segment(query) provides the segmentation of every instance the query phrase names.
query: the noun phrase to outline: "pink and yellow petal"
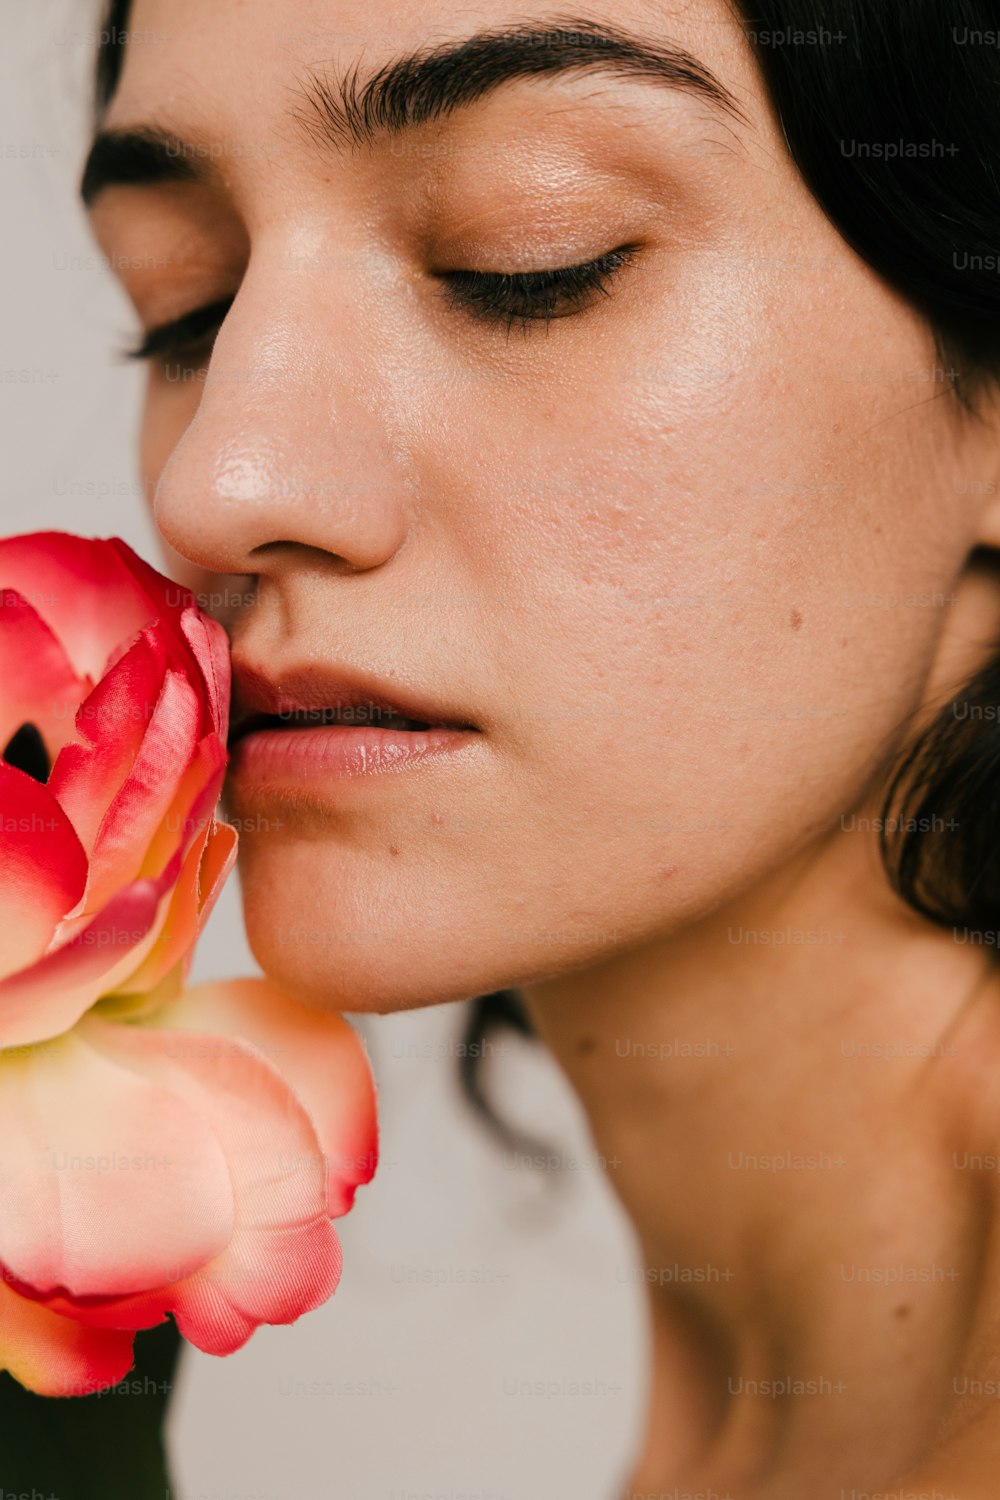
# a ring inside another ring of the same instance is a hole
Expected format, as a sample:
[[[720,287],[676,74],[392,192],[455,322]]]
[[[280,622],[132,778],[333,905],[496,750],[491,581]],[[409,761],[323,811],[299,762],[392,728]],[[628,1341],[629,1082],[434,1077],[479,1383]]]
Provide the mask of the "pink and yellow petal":
[[[333,1218],[347,1212],[352,1205],[356,1188],[373,1178],[378,1156],[378,1131],[375,1087],[362,1038],[340,1015],[302,1004],[265,979],[251,979],[200,984],[185,991],[168,1009],[151,1018],[151,1024],[238,1035],[255,1046],[280,1070],[310,1113],[327,1160],[329,1213]]]
[[[81,1025],[103,1049],[122,1060],[138,1051],[145,1073],[150,1076],[150,1043],[161,1049],[157,1075],[210,1121],[225,1154],[233,1189],[236,1222],[230,1243],[201,1268],[178,1262],[167,1285],[132,1297],[78,1307],[62,1293],[45,1300],[54,1310],[71,1313],[92,1326],[151,1326],[172,1311],[184,1335],[206,1350],[223,1353],[239,1346],[260,1322],[288,1322],[323,1302],[334,1291],[340,1271],[340,1245],[326,1212],[325,1169],[319,1143],[307,1113],[274,1067],[239,1039],[186,1032],[156,1031],[143,1022],[119,1027],[90,1016]]]
[[[211,734],[199,742],[186,767],[181,771],[171,804],[149,842],[139,874],[154,875],[160,871],[177,847],[187,849],[204,834],[205,829],[213,822],[224,779],[227,755],[224,745],[217,735]]]
[[[235,860],[237,843],[237,832],[227,824],[213,823],[206,828],[201,837],[188,851],[179,877],[172,891],[167,915],[156,944],[147,957],[128,978],[128,993],[132,995],[153,990],[173,968],[191,956],[197,936]]]
[[[130,976],[154,948],[168,914],[170,894],[180,867],[179,856],[158,881],[140,881],[122,891],[96,917],[30,967],[0,979],[0,1048],[35,1043],[67,1031],[103,996],[127,988]]]
[[[84,1025],[49,1043],[0,1053],[0,1199],[0,1264],[43,1296],[58,1290],[73,1298],[121,1296],[161,1286],[176,1265],[197,1266],[208,1262],[229,1244],[235,1223],[228,1162],[211,1124],[162,1079],[145,1075],[144,1050],[157,1062],[162,1048],[147,1035],[131,1050],[126,1064],[93,1042],[93,1030]]]

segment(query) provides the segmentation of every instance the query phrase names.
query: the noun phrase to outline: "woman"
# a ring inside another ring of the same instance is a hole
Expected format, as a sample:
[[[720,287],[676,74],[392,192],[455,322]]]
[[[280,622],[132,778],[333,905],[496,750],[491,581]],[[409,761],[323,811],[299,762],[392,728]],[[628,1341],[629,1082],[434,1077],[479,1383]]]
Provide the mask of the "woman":
[[[264,970],[321,1005],[380,1012],[514,989],[574,1085],[643,1250],[656,1361],[647,1440],[626,1487],[631,1495],[713,1492],[751,1500],[921,1491],[992,1496],[997,1379],[1000,1006],[997,966],[1000,466],[994,11],[988,0],[731,6],[721,0],[589,8],[583,18],[494,3],[472,13],[389,1],[140,0],[112,5],[100,61],[101,121],[82,184],[96,232],[136,305],[150,368],[141,453],[159,527],[184,574],[230,626],[237,687],[230,808],[241,824],[247,929]]]

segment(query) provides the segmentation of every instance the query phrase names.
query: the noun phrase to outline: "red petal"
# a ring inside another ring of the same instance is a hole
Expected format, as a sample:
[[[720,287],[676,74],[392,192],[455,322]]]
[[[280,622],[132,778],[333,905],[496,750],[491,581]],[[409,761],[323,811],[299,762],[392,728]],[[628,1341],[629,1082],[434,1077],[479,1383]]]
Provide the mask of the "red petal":
[[[140,875],[144,868],[147,851],[169,811],[179,780],[183,775],[197,746],[199,707],[193,688],[179,672],[168,671],[153,713],[138,752],[121,787],[103,817],[91,853],[84,912],[95,913],[125,884]]]
[[[212,727],[224,737],[227,728],[230,708],[231,668],[228,637],[222,626],[212,618],[190,609],[185,611],[181,618],[181,627],[202,672],[211,705],[213,721]]]
[[[74,738],[74,713],[92,685],[88,679],[77,677],[60,643],[29,602],[5,585],[0,579],[0,751],[21,726],[29,722],[38,727],[52,761],[65,743]]]
[[[61,1316],[37,1301],[18,1294],[0,1267],[0,1369],[7,1369],[20,1384],[39,1395],[57,1397],[88,1395],[121,1381],[133,1365],[132,1331],[85,1327],[71,1318]]]
[[[48,786],[68,814],[86,849],[93,850],[101,822],[133,765],[162,689],[166,662],[164,648],[153,632],[145,632],[136,640],[80,706],[74,727],[83,743],[68,744],[54,764]]]
[[[87,857],[67,817],[47,787],[24,773],[0,761],[0,976],[11,975],[35,963],[45,953],[62,917],[78,903],[87,878]]]
[[[120,540],[90,539],[61,532],[42,532],[0,539],[0,586],[17,590],[29,600],[62,643],[78,675],[99,680],[109,655],[121,641],[131,639],[142,627],[167,610],[167,579],[155,590],[148,584],[150,571],[133,565],[139,561]]]

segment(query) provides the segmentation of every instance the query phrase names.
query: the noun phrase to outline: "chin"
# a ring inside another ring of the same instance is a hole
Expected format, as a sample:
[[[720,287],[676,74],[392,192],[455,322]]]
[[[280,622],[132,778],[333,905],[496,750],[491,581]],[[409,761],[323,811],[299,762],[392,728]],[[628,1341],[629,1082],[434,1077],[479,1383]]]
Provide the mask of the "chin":
[[[321,1008],[356,1013],[388,1013],[467,998],[504,985],[505,977],[460,937],[470,918],[455,890],[436,889],[431,872],[412,865],[403,871],[395,860],[317,843],[255,849],[252,840],[245,840],[241,854],[241,883],[246,931],[254,957],[271,980],[307,1003]]]
[[[591,922],[577,928],[561,913],[546,911],[544,887],[526,892],[506,883],[500,889],[494,864],[451,865],[332,846],[327,842],[256,845],[251,837],[241,845],[241,884],[246,930],[253,954],[270,980],[316,1007],[354,1013],[389,1013],[461,1000],[551,978],[607,958],[625,934]],[[524,927],[524,912],[532,913],[531,926]]]
[[[356,969],[344,962],[317,954],[277,952],[266,932],[262,934],[248,921],[248,934],[251,948],[266,977],[287,993],[306,1004],[318,1009],[358,1015],[367,1014],[385,1015],[423,1008],[448,1001],[472,998],[473,993],[455,993],[453,987],[443,988],[440,974],[436,975],[437,988],[417,989],[407,977],[381,968],[376,971],[364,963]]]

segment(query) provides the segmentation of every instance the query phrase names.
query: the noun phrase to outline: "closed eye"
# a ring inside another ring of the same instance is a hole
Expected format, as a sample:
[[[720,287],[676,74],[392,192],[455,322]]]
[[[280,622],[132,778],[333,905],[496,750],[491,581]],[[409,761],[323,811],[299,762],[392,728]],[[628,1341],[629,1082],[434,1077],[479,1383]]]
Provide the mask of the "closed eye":
[[[567,317],[585,311],[597,295],[609,295],[609,283],[632,261],[640,246],[629,243],[587,262],[566,267],[519,273],[460,270],[434,273],[444,286],[447,302],[485,323],[506,326],[508,334],[515,323],[526,333],[534,323]],[[219,329],[235,298],[230,296],[201,307],[147,331],[136,345],[124,351],[127,358],[148,361],[174,361],[189,368],[207,363]]]
[[[537,321],[548,322],[584,311],[598,294],[609,295],[608,285],[634,257],[640,246],[628,243],[588,262],[567,267],[520,273],[488,272],[476,270],[460,270],[436,273],[445,283],[447,301],[485,322],[506,325],[508,333],[516,322],[525,333]]]
[[[127,358],[141,360],[174,360],[189,367],[207,363],[217,333],[234,300],[233,295],[197,308],[175,319],[146,331],[137,344],[123,351]]]

